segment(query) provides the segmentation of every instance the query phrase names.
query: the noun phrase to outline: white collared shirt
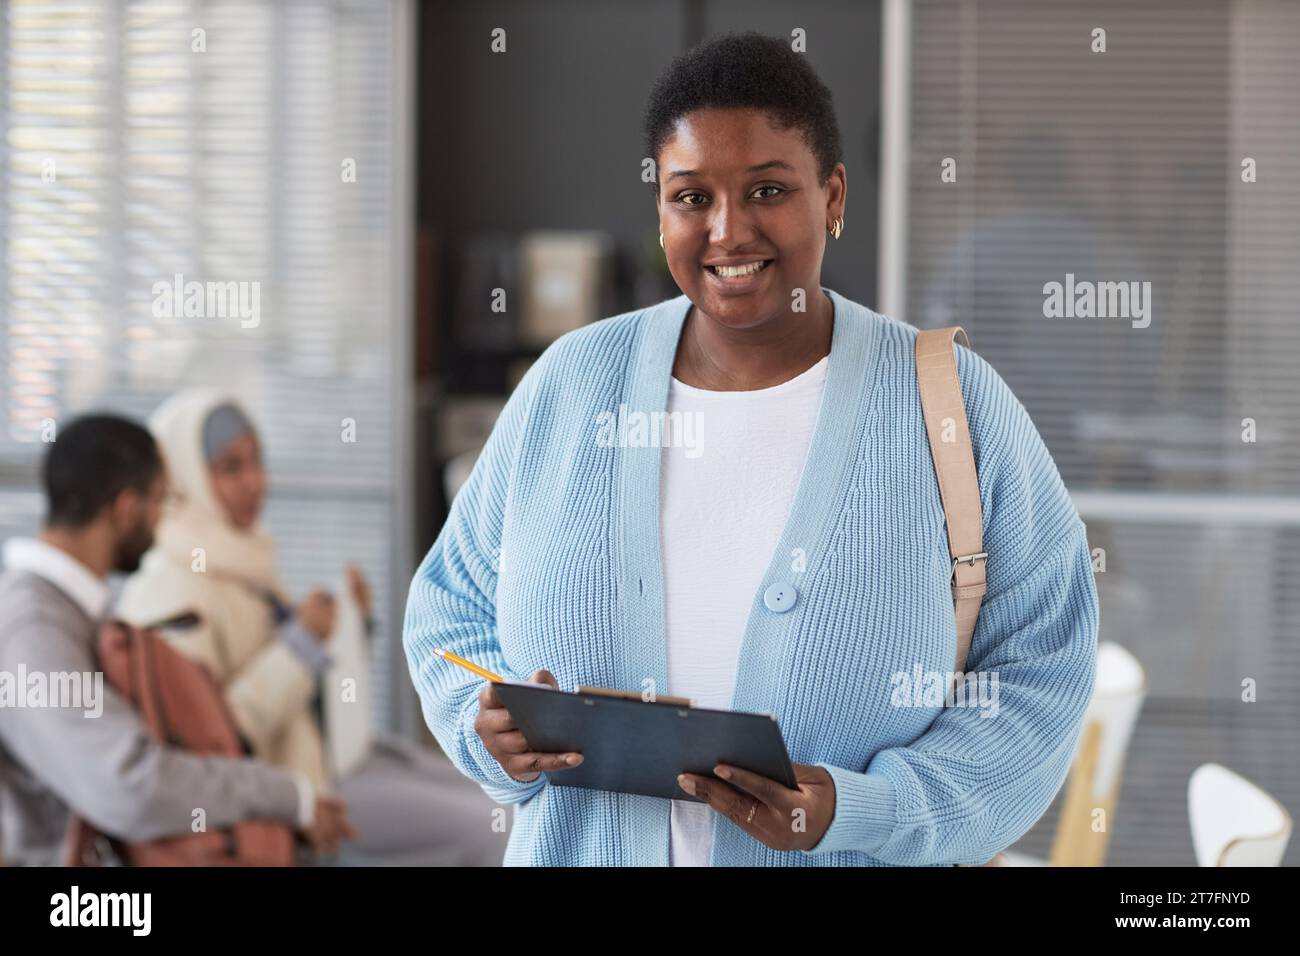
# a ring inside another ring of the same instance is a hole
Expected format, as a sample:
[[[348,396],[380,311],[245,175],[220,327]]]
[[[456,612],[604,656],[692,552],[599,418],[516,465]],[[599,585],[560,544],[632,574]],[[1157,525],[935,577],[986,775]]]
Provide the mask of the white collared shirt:
[[[77,604],[90,619],[98,622],[107,614],[111,600],[111,592],[106,582],[78,560],[66,552],[42,540],[33,538],[12,538],[5,542],[3,560],[5,569],[26,571],[37,575],[55,586]]]

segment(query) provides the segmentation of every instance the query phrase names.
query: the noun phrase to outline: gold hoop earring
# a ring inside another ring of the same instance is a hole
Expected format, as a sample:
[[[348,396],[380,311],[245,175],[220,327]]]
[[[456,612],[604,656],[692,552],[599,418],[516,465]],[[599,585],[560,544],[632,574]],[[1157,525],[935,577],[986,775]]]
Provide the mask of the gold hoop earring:
[[[829,230],[833,238],[838,239],[843,231],[844,223],[843,217],[835,217]]]
[[[659,243],[662,249],[666,250],[664,239],[662,232],[659,232]]]

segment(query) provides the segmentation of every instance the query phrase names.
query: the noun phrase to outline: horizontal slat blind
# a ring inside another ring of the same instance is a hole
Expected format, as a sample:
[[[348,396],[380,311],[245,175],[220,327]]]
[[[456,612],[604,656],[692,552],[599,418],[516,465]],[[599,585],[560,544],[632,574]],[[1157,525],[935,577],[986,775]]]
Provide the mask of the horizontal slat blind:
[[[1285,500],[1300,492],[1300,449],[1293,411],[1300,403],[1300,324],[1293,313],[1300,294],[1300,119],[1293,97],[1300,86],[1300,5],[1256,0],[1085,4],[932,0],[914,5],[906,318],[923,328],[960,323],[1029,410],[1072,492],[1080,493],[1092,547],[1105,549],[1107,569],[1097,575],[1103,638],[1129,647],[1146,667],[1151,692],[1130,751],[1110,859],[1114,864],[1193,864],[1186,808],[1187,778],[1200,762],[1220,761],[1268,789],[1294,812],[1300,808],[1299,705],[1293,689],[1300,674],[1300,534],[1283,513],[1245,521],[1215,513],[1214,501]],[[1150,319],[1046,317],[1045,283],[1079,281],[1151,282]],[[1197,492],[1211,501],[1205,512],[1147,522],[1118,507],[1118,493],[1136,491],[1153,497]],[[1046,855],[1056,818],[1055,806],[1020,847]],[[1258,703],[1240,701],[1245,678],[1259,682]],[[1257,163],[1258,182],[1242,182],[1242,159]],[[1256,421],[1257,442],[1242,441],[1244,418]],[[1092,52],[1095,28],[1105,29],[1106,52]],[[940,177],[946,159],[956,161],[956,182]],[[1292,841],[1287,862],[1300,862],[1300,841]]]
[[[4,75],[0,90],[0,293],[0,467],[30,477],[42,451],[41,426],[94,406],[145,417],[170,393],[190,385],[223,384],[248,403],[262,431],[273,484],[266,519],[282,548],[282,572],[292,588],[331,583],[347,558],[359,561],[372,581],[381,630],[374,707],[384,727],[392,724],[389,669],[395,659],[391,598],[406,587],[391,568],[397,427],[391,369],[398,340],[392,277],[401,256],[394,246],[392,97],[397,4],[359,0],[87,0],[57,3],[2,0],[0,12]],[[178,274],[188,281],[258,284],[258,318],[155,315],[155,285]],[[33,503],[11,476],[10,508]],[[355,182],[344,181],[344,161],[355,162]],[[355,424],[355,441],[345,441],[345,419]],[[48,161],[54,162],[55,182],[42,180]],[[199,28],[206,51],[193,49]]]

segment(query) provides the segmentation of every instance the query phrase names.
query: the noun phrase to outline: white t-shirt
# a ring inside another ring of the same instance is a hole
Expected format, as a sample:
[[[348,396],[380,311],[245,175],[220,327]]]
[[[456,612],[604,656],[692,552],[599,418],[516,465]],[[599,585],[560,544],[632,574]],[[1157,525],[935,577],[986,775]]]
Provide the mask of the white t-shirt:
[[[668,695],[687,697],[698,707],[730,709],[738,655],[751,607],[785,525],[801,477],[818,414],[829,360],[828,355],[800,375],[776,386],[752,391],[709,391],[671,379],[667,411],[683,413],[676,441],[665,440],[661,455],[660,527],[666,601]],[[709,866],[714,811],[706,804],[674,799],[671,809],[671,866]]]

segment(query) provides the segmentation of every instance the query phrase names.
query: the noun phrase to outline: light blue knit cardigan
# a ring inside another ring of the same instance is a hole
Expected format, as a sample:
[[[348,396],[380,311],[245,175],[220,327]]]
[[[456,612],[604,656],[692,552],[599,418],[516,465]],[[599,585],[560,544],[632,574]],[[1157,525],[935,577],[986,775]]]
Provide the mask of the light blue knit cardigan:
[[[1020,838],[1046,810],[1068,772],[1093,688],[1098,621],[1095,583],[1083,524],[1028,413],[989,364],[965,347],[955,346],[981,488],[988,586],[966,667],[997,683],[997,696],[955,707],[908,691],[903,679],[952,671],[955,635],[945,524],[915,380],[914,329],[825,289],[836,311],[823,403],[791,515],[755,595],[740,652],[732,709],[776,714],[793,762],[825,766],[837,787],[833,822],[810,851],[774,851],[715,813],[712,865],[942,865],[982,863]],[[664,865],[668,862],[670,800],[515,780],[492,758],[474,729],[481,681],[431,653],[440,646],[518,681],[545,667],[566,690],[585,685],[674,693],[667,680],[664,598],[659,533],[660,450],[598,440],[605,413],[664,411],[676,344],[691,303],[685,295],[570,332],[547,349],[516,388],[410,587],[403,644],[428,726],[454,764],[499,803],[517,806],[506,865]],[[761,596],[773,582],[796,588],[796,606],[783,613],[768,609]]]

